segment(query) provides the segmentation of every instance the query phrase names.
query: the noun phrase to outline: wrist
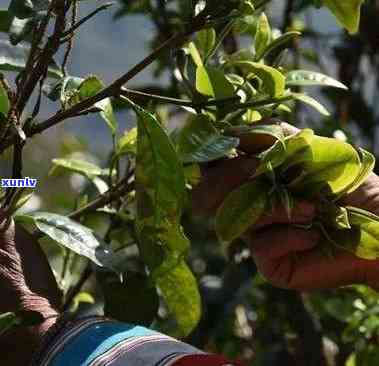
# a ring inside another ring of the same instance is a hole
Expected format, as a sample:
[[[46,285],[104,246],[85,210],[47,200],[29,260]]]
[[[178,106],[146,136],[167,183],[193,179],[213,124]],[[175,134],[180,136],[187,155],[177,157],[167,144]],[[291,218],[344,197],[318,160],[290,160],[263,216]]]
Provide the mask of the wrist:
[[[31,326],[18,326],[11,329],[0,337],[0,347],[2,351],[1,362],[9,366],[29,365],[35,352],[40,346],[44,337],[51,328],[57,323],[58,313],[47,316],[43,313],[44,320],[39,324]],[[20,344],[22,344],[22,352],[14,351],[20,348]]]

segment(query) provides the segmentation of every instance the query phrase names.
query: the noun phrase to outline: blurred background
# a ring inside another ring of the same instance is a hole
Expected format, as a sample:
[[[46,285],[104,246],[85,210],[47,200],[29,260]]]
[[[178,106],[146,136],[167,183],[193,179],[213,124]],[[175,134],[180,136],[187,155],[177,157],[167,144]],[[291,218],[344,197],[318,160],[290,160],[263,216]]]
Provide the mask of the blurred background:
[[[192,241],[191,265],[199,280],[204,301],[204,314],[201,323],[188,341],[201,348],[242,359],[248,365],[262,366],[311,365],[345,366],[379,365],[379,297],[377,293],[363,286],[311,294],[299,294],[270,287],[256,272],[254,264],[242,243],[226,254],[220,250],[214,235],[203,223],[186,214],[185,228]],[[281,116],[292,124],[314,128],[319,134],[340,138],[373,151],[378,157],[379,91],[379,1],[367,0],[363,8],[360,32],[352,37],[340,28],[328,11],[314,8],[314,0],[271,0],[266,10],[272,24],[279,32],[290,29],[302,31],[303,36],[293,43],[286,62],[295,66],[322,72],[339,80],[348,86],[349,90],[313,88],[311,93],[321,99],[331,113],[326,119],[305,107],[296,106],[294,114]],[[68,67],[69,75],[84,77],[94,73],[107,83],[115,79],[144,57],[157,44],[177,29],[180,17],[180,4],[186,1],[158,0],[123,0],[90,21],[78,32]],[[98,117],[91,115],[70,120],[49,130],[46,135],[34,137],[25,154],[24,175],[39,178],[38,188],[25,210],[41,209],[56,212],[68,212],[75,208],[77,194],[95,194],[82,176],[75,174],[49,174],[52,158],[76,156],[100,165],[105,165],[109,157],[112,141],[107,127]],[[173,75],[170,55],[166,55],[130,82],[129,87],[170,96],[178,96],[178,85]],[[224,48],[231,51],[249,46],[250,37],[235,31],[224,41]],[[134,117],[128,110],[116,105],[120,134],[134,125]],[[108,218],[105,214],[98,213],[89,218],[87,224],[99,231],[106,231]],[[57,110],[57,105],[44,97],[40,118],[44,119]],[[0,176],[8,176],[10,169],[9,151],[0,158]],[[79,16],[87,14],[102,1],[81,1]],[[47,247],[57,272],[61,270],[56,250]],[[97,291],[90,282],[86,290],[89,296],[98,296]],[[73,278],[81,267],[80,260],[71,269]],[[10,1],[0,0],[0,8],[7,8]],[[161,108],[158,113],[165,115],[174,111]]]

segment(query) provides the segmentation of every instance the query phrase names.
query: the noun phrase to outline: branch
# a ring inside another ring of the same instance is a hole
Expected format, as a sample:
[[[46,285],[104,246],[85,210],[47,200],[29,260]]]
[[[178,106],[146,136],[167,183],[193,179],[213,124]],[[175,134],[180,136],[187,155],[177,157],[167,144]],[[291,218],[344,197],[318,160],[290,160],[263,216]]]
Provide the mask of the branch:
[[[179,44],[181,44],[187,40],[189,36],[203,28],[207,24],[207,20],[200,15],[194,18],[190,28],[186,31],[174,35],[168,39],[144,59],[133,67],[130,70],[94,96],[90,97],[66,110],[60,111],[48,119],[31,128],[26,134],[27,138],[42,132],[51,127],[56,125],[62,121],[76,116],[96,103],[108,97],[118,96],[123,85],[129,81],[157,59],[162,52],[177,46]],[[0,148],[0,153],[1,153],[10,146],[14,144],[15,140],[13,139],[5,142]]]
[[[198,108],[215,105],[223,105],[228,102],[233,102],[241,100],[239,96],[235,96],[210,100],[198,103],[199,102],[193,102],[189,100],[186,100],[169,97],[147,93],[145,92],[123,88],[122,88],[120,92],[121,99],[125,99],[122,97],[130,98],[131,96],[142,97],[146,99],[153,100],[164,103],[195,108]]]
[[[80,20],[68,30],[63,33],[61,37],[62,38],[63,38],[63,42],[67,41],[64,38],[70,36],[71,36],[72,33],[87,21],[89,20],[99,12],[107,9],[115,4],[114,2],[109,2],[105,4],[104,4],[97,8],[86,16]]]
[[[77,114],[90,107],[94,104],[106,98],[119,95],[121,87],[133,78],[158,58],[162,52],[184,42],[191,34],[201,29],[205,24],[205,19],[199,18],[188,31],[174,35],[167,40],[144,59],[133,67],[126,73],[112,83],[97,94],[81,102],[66,110],[58,112],[58,113],[47,120],[39,124],[32,129],[27,136],[31,136],[40,133],[64,120],[77,115]]]
[[[56,19],[53,34],[48,40],[43,50],[39,56],[38,61],[35,67],[30,69],[24,84],[20,93],[15,107],[17,110],[19,115],[21,115],[34,89],[40,78],[44,75],[53,56],[59,50],[61,36],[65,28],[65,10],[64,1],[59,0],[54,2],[54,10],[56,14]]]
[[[76,295],[80,292],[84,284],[89,278],[92,274],[93,272],[92,267],[90,263],[88,263],[81,275],[77,283],[72,287],[68,290],[62,309],[63,312],[68,311],[71,304]]]
[[[128,183],[131,173],[128,177],[123,179],[113,187],[106,192],[100,195],[92,201],[88,203],[88,204],[77,210],[67,216],[72,219],[77,219],[84,214],[105,206],[115,200],[119,198],[132,190],[134,186],[134,182]]]
[[[277,98],[271,98],[255,101],[251,101],[243,103],[237,104],[235,110],[239,110],[243,109],[266,106],[272,104],[279,104],[288,101],[293,100],[293,96],[291,95],[281,97]]]

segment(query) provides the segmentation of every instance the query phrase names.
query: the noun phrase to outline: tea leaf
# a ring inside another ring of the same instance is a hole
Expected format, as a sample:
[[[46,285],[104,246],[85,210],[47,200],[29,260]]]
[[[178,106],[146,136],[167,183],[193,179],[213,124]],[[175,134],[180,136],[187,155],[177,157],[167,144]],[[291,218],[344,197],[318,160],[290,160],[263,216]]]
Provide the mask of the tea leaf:
[[[348,0],[344,1],[334,0],[322,0],[323,4],[330,9],[330,10],[336,17],[339,23],[344,27],[352,34],[357,32],[359,28],[360,14],[360,10],[364,0]]]
[[[257,28],[255,38],[255,42],[254,44],[256,53],[255,58],[256,61],[259,61],[262,57],[271,39],[271,29],[267,17],[265,13],[262,13],[259,18],[257,24]]]
[[[184,163],[206,162],[218,159],[225,156],[234,148],[238,146],[239,142],[237,138],[221,135],[206,116],[202,115],[190,116],[185,126],[181,131],[178,137],[178,153]]]
[[[229,97],[234,95],[234,89],[232,84],[228,80],[225,76],[223,72],[217,68],[211,67],[198,66],[196,70],[196,89],[201,93],[208,96],[216,98],[222,98]]]
[[[216,215],[216,232],[221,243],[229,243],[238,238],[247,231],[249,227],[253,225],[260,217],[266,208],[268,197],[268,186],[259,180],[254,180],[256,181],[246,183],[229,194],[219,208]]]
[[[338,81],[326,75],[317,72],[305,70],[295,70],[287,72],[285,80],[287,86],[315,86],[313,85],[333,87],[343,89],[349,89],[345,85]]]

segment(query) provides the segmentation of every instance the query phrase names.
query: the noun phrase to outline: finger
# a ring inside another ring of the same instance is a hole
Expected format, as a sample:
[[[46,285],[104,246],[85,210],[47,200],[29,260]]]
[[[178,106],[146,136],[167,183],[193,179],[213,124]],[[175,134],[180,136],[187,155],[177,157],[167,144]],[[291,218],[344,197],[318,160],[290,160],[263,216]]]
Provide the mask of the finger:
[[[375,173],[371,173],[363,184],[354,191],[340,200],[340,204],[344,205],[358,207],[369,211],[379,216],[379,178]]]
[[[291,211],[291,215],[289,218],[286,208],[281,205],[276,207],[271,211],[265,212],[263,216],[256,222],[252,228],[253,231],[275,224],[284,224],[288,223],[297,224],[305,224],[311,222],[315,216],[316,212],[315,205],[307,201],[298,201],[292,209]]]
[[[211,168],[204,170],[202,180],[194,189],[192,193],[192,207],[195,215],[210,215],[214,213],[225,198],[231,191],[235,189],[248,180],[255,171],[258,165],[258,159],[249,157],[244,156],[233,159],[223,160]]]
[[[364,268],[367,261],[357,258],[352,254],[344,250],[338,250],[333,258],[325,256],[323,253],[317,250],[309,250],[311,251],[302,252],[296,257],[292,256],[284,257],[276,261],[277,262],[274,266],[284,268],[287,266],[291,270],[286,275],[287,277],[285,287],[301,291],[307,291],[329,289],[355,284],[361,284],[366,283],[365,273]],[[283,260],[289,263],[278,265],[278,262]]]
[[[291,253],[309,250],[316,246],[320,237],[320,232],[315,229],[308,230],[290,227],[291,226],[273,226],[268,229],[253,233],[249,235],[248,242],[253,255],[258,261],[266,261],[275,259],[289,255]]]
[[[297,264],[296,260],[301,254],[310,252],[316,245],[319,239],[319,232],[314,230],[309,231],[302,229],[298,229],[287,226],[273,226],[268,229],[257,233],[250,238],[249,245],[251,249],[252,255],[259,271],[266,279],[274,285],[281,288],[294,288],[294,274],[297,270],[296,266]]]
[[[277,230],[275,236],[268,243],[267,238],[265,244],[263,238],[258,236],[251,241],[251,247],[253,256],[259,271],[265,278],[275,286],[282,288],[304,291],[327,289],[354,284],[368,284],[372,286],[372,277],[367,269],[373,261],[363,260],[344,250],[337,250],[333,258],[328,257],[318,249],[316,243],[320,242],[316,239],[317,235],[312,239],[303,233],[300,231],[287,233]]]

